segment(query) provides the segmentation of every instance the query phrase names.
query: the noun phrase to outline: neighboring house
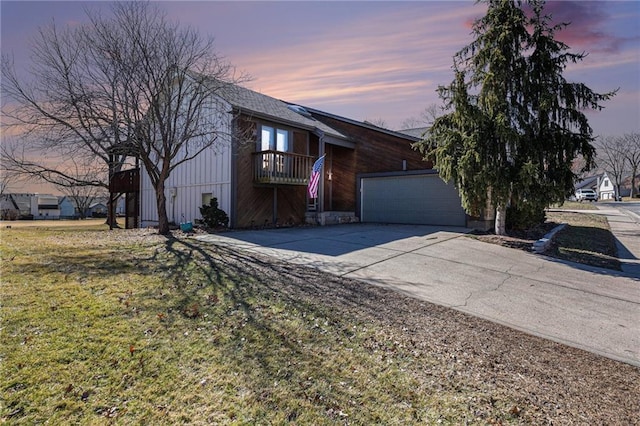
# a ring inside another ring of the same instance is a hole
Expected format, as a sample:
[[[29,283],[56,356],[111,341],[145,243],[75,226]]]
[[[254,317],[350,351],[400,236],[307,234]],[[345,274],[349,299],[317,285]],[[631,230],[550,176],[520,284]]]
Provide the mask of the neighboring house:
[[[67,196],[58,196],[58,203],[60,211],[60,219],[74,219],[79,217],[77,211],[75,203],[71,197]]]
[[[36,194],[31,197],[31,214],[35,220],[55,220],[60,219],[60,211],[58,203],[58,197],[50,194]]]
[[[627,176],[629,177],[625,178],[621,185],[620,192],[620,196],[623,197],[630,197],[631,195],[631,176]],[[638,187],[640,184],[640,174],[635,177],[636,192],[635,190],[635,197],[640,197],[640,191]]]
[[[168,219],[175,223],[194,221],[201,218],[199,208],[212,197],[217,197],[220,208],[230,217],[230,227],[238,228],[309,223],[324,224],[355,221],[397,223],[412,223],[466,226],[467,220],[457,190],[451,185],[444,183],[433,169],[411,145],[420,139],[413,136],[317,110],[287,103],[245,88],[234,86],[220,95],[218,101],[224,103],[227,113],[220,123],[221,133],[219,143],[174,170],[166,183]],[[111,193],[124,193],[128,203],[127,212],[139,211],[139,226],[157,226],[157,211],[154,191],[145,170],[135,169],[117,174],[110,183]],[[313,162],[323,155],[325,159],[317,197],[311,200],[306,192]],[[250,135],[249,141],[237,135]]]
[[[598,194],[598,200],[616,200],[616,195],[615,186],[609,177],[606,172],[584,178],[575,184],[574,188],[575,190],[582,189],[593,189]]]
[[[14,202],[11,194],[2,194],[0,197],[0,220],[16,220],[19,216],[19,210],[17,206]]]
[[[598,184],[596,191],[598,194],[598,200],[616,200],[616,191],[613,183],[606,173],[603,174],[599,175]]]
[[[107,202],[105,201],[96,201],[89,206],[86,217],[107,217]]]
[[[35,197],[35,194],[29,193],[15,193],[10,195],[12,200],[18,212],[18,219],[33,219],[32,212],[32,198]]]

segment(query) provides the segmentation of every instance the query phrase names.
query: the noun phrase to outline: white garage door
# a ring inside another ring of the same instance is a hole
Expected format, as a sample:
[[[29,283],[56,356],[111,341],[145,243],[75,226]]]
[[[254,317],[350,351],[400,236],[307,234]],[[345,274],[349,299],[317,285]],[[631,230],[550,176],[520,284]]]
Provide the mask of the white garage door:
[[[457,226],[466,226],[466,216],[461,204],[459,195],[455,187],[442,181],[437,174],[425,175],[371,177],[361,178],[361,221],[363,222]]]

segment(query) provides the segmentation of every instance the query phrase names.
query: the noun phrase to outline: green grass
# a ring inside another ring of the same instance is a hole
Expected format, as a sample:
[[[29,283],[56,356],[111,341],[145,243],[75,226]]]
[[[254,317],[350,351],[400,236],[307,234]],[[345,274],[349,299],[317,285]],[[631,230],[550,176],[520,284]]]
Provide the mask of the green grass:
[[[472,417],[483,397],[484,393],[471,385],[427,386],[418,373],[435,361],[425,354],[419,361],[395,342],[388,340],[378,327],[337,313],[331,308],[292,298],[275,288],[282,275],[264,276],[249,259],[227,260],[234,254],[218,252],[189,240],[163,239],[153,235],[131,240],[125,230],[107,231],[102,225],[81,229],[16,228],[1,231],[2,294],[2,401],[0,420],[14,424],[110,424],[115,420],[120,424],[307,424],[406,424],[441,420],[452,424]],[[492,416],[503,421],[517,418],[508,411],[516,403],[508,398],[491,402]]]

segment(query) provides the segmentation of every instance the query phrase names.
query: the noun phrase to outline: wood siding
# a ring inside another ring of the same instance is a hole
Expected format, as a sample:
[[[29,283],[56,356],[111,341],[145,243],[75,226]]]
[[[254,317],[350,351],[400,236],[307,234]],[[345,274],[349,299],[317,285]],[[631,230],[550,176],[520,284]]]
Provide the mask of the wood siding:
[[[411,147],[411,140],[378,131],[337,119],[315,114],[315,118],[340,132],[356,142],[355,150],[327,144],[325,148],[327,155],[325,162],[324,185],[324,202],[323,206],[325,211],[356,211],[357,199],[357,185],[356,178],[358,174],[399,171],[403,170],[403,160],[406,160],[406,170],[417,170],[432,169],[432,164],[423,160],[422,155]],[[331,181],[328,180],[330,170],[331,172]]]
[[[280,225],[291,225],[304,223],[306,210],[306,185],[265,185],[255,181],[254,176],[254,154],[258,145],[257,141],[259,125],[264,124],[280,128],[288,128],[281,125],[264,121],[252,121],[246,117],[236,118],[236,124],[243,130],[239,133],[256,135],[256,141],[236,145],[236,167],[234,179],[236,217],[231,226],[239,228],[270,226],[274,225],[274,220]],[[308,155],[311,141],[311,146],[315,145],[317,150],[317,136],[300,129],[289,129],[292,133],[292,148],[295,154]],[[277,197],[277,208],[276,217],[274,217],[274,197]]]
[[[226,122],[221,122],[219,126],[219,138],[216,144],[206,149],[196,157],[176,167],[169,177],[165,184],[165,191],[168,220],[177,224],[183,222],[192,222],[197,219],[202,219],[199,209],[202,205],[202,194],[210,194],[218,199],[220,208],[232,218],[231,203],[231,143],[230,116],[225,116]],[[145,227],[158,225],[157,205],[155,191],[145,169],[141,166],[140,177],[141,186],[140,201],[140,226]]]

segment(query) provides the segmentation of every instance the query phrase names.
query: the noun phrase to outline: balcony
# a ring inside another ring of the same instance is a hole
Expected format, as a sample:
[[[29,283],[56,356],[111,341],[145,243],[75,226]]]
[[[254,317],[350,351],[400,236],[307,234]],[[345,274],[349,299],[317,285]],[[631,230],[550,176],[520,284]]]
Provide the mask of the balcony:
[[[310,156],[278,151],[270,151],[253,152],[253,182],[258,184],[275,185],[307,185],[313,164],[314,158]]]
[[[140,192],[140,168],[135,168],[114,173],[109,182],[109,189],[111,193],[119,193]]]

